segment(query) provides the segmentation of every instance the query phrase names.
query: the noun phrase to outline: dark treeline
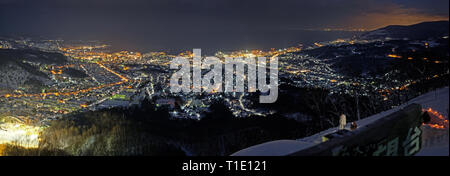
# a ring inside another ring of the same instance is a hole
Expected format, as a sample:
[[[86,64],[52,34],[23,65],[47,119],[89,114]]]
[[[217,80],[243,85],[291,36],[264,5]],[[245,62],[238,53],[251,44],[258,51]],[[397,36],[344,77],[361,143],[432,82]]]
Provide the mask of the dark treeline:
[[[48,155],[163,155],[228,155],[239,150],[250,146],[268,141],[280,139],[294,139],[307,133],[307,125],[291,119],[281,118],[276,115],[264,117],[235,118],[222,101],[211,104],[210,110],[201,120],[181,119],[170,119],[167,109],[155,109],[155,105],[150,101],[144,100],[140,107],[134,107],[127,109],[116,108],[107,110],[93,111],[73,114],[63,119],[54,121],[41,135],[40,148],[33,154]]]

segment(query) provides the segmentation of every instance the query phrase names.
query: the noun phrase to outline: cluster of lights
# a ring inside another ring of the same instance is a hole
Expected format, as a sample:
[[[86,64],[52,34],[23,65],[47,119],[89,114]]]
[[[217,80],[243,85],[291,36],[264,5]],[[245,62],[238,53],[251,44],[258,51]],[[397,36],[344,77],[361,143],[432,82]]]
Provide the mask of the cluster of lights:
[[[428,126],[432,128],[439,129],[448,129],[449,125],[449,123],[447,119],[440,113],[438,111],[431,109],[433,108],[427,108],[429,109],[424,109],[421,111],[425,112],[429,112],[427,113],[431,116],[431,120],[430,123],[424,124],[422,125]]]
[[[275,56],[281,55],[292,52],[296,52],[301,51],[301,48],[299,47],[289,47],[291,48],[275,50],[273,48],[269,51],[255,50],[247,51],[248,50],[242,51],[236,51],[232,52],[229,54],[224,54],[221,56],[226,57],[233,57],[231,58],[242,57],[251,58],[256,57]]]
[[[129,81],[129,79],[112,70],[108,68],[102,64],[98,62],[97,63],[98,65],[108,71],[114,74],[120,78],[122,79],[122,81],[108,84],[104,84],[99,86],[93,87],[88,88],[70,92],[52,92],[48,93],[32,94],[7,94],[0,96],[1,97],[10,98],[10,97],[14,98],[27,97],[37,97],[56,96],[65,96],[76,95],[82,93],[86,93],[95,90],[107,87],[110,87],[123,84],[124,83]]]

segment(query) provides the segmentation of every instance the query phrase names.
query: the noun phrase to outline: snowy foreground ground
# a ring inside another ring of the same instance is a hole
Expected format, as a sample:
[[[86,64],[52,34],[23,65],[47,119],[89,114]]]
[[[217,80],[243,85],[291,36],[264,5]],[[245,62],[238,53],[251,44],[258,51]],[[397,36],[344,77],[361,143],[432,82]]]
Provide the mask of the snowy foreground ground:
[[[253,146],[234,153],[232,156],[282,156],[291,154],[318,144],[322,142],[322,136],[335,132],[337,128],[332,128],[307,137],[295,140],[283,140],[273,141]],[[371,116],[355,122],[358,124],[358,128],[363,128],[369,124],[377,120],[401,109],[412,103],[416,103],[421,105],[423,109],[431,108],[441,114],[444,118],[448,120],[449,102],[449,88],[445,87],[425,94],[415,98],[404,104],[395,108]],[[422,126],[422,149],[415,156],[449,156],[449,135],[448,123],[446,129],[438,129],[427,126]],[[351,127],[348,123],[346,128]]]
[[[443,129],[435,129],[427,126],[423,126],[422,129],[423,133],[422,134],[423,141],[422,150],[415,155],[419,156],[449,156],[449,128]],[[423,105],[422,108],[426,109],[431,108],[437,111],[444,116],[444,118],[448,120],[449,106],[449,89],[450,88],[446,87],[426,94],[423,96],[418,97],[410,101]]]

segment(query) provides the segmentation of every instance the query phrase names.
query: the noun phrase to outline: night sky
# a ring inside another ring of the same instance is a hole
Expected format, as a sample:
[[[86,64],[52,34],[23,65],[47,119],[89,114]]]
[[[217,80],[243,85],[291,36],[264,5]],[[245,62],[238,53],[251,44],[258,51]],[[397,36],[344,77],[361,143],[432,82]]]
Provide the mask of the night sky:
[[[186,49],[197,47],[208,49],[244,49],[274,47],[282,47],[315,40],[325,40],[340,36],[348,36],[354,34],[346,32],[318,32],[312,30],[327,28],[338,29],[373,29],[392,24],[412,24],[425,21],[448,20],[449,16],[449,0],[296,0],[162,0],[154,1],[132,0],[6,0],[0,0],[0,35],[19,34],[51,36],[61,36],[66,39],[96,39],[109,41],[116,47],[133,50],[151,50]]]

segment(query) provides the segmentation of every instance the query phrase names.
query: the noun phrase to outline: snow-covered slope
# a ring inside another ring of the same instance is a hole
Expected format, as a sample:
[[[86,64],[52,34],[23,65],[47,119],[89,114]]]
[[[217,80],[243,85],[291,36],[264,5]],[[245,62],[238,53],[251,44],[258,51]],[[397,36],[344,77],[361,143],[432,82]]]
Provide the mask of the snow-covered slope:
[[[273,141],[257,145],[244,149],[232,154],[232,156],[285,156],[310,147],[322,142],[322,136],[336,132],[338,128],[330,128],[314,135],[296,140],[283,140]],[[420,104],[425,109],[431,108],[439,112],[448,120],[449,98],[449,88],[445,87],[425,94],[415,98],[404,104],[395,108],[379,113],[355,122],[358,124],[358,130],[366,127],[377,120],[402,109],[407,106],[413,103]],[[422,126],[422,148],[420,152],[415,155],[441,155],[448,156],[449,145],[448,144],[449,140],[448,135],[448,129],[436,129],[426,126]],[[347,124],[346,128],[349,129],[350,124]]]

